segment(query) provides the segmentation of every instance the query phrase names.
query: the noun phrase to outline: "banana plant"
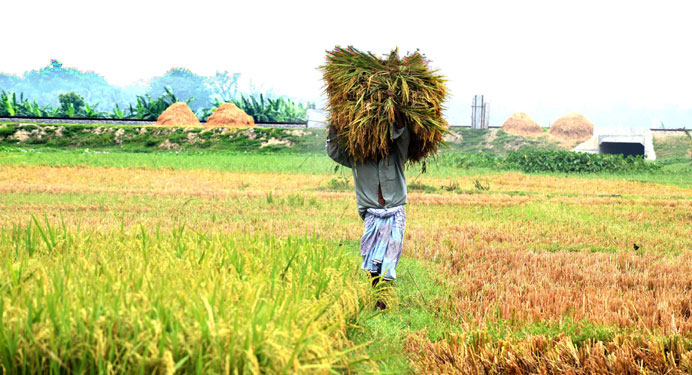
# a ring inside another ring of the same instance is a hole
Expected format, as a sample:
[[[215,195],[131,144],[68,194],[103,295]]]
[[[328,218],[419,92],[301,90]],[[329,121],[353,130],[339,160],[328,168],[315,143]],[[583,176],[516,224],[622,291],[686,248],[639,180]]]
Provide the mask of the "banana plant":
[[[233,103],[244,111],[249,115],[257,122],[297,122],[306,121],[307,117],[307,107],[302,104],[297,104],[292,101],[282,97],[275,99],[265,99],[261,93],[258,98],[254,96],[248,97],[241,95],[241,99],[233,100]]]
[[[45,112],[46,116],[51,117],[59,117],[60,115],[60,108],[58,107],[52,107],[48,106],[45,108]]]
[[[26,101],[21,104],[19,110],[17,111],[19,115],[25,116],[42,117],[49,106],[41,107],[38,104],[35,99],[33,102]]]
[[[94,104],[92,108],[89,104],[85,102],[85,106],[84,110],[86,119],[87,118],[95,118],[99,117],[103,114],[102,113],[97,111],[96,109],[98,105],[98,103]]]
[[[165,87],[165,93],[157,99],[152,99],[150,95],[147,94],[143,96],[137,96],[137,105],[133,108],[131,104],[129,107],[130,116],[137,119],[156,120],[170,105],[179,101],[173,92],[170,87]],[[185,103],[188,104],[196,99],[192,97],[186,100]]]
[[[6,116],[16,116],[16,109],[18,105],[16,98],[16,94],[3,91],[0,94],[0,104],[2,104],[2,107],[0,107],[0,114]]]
[[[64,114],[71,118],[76,117],[76,111],[74,106],[72,103],[68,103],[67,106],[67,108]]]
[[[112,110],[111,114],[111,118],[122,119],[126,117],[125,112],[118,107],[120,106],[116,103],[114,108]]]

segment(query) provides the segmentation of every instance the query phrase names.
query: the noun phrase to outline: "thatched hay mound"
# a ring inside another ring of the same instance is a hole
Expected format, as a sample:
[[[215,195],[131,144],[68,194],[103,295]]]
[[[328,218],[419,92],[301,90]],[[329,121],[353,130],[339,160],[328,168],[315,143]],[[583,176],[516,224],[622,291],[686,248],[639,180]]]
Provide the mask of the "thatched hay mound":
[[[209,117],[205,125],[209,127],[254,127],[255,123],[253,118],[245,113],[242,109],[238,108],[234,103],[224,103],[216,109],[214,113]]]
[[[445,79],[427,66],[427,62],[423,55],[417,52],[400,59],[396,49],[391,52],[387,59],[383,60],[370,53],[361,52],[351,46],[345,49],[339,47],[327,53],[327,63],[321,67],[329,99],[328,106],[330,110],[330,126],[335,127],[337,132],[337,141],[356,162],[360,162],[386,157],[390,151],[391,131],[395,125],[403,123],[408,129],[411,137],[408,151],[409,163],[421,162],[424,158],[435,153],[448,129],[448,124],[442,116],[442,104],[446,95]]]
[[[518,112],[511,115],[502,125],[502,130],[510,134],[521,136],[537,136],[543,134],[543,130],[538,123],[537,123],[525,113],[521,112]]]
[[[201,126],[200,122],[185,102],[176,102],[169,106],[157,119],[157,125],[172,126]]]
[[[560,118],[553,123],[549,130],[549,134],[561,139],[579,142],[585,142],[593,136],[594,126],[591,122],[582,115],[577,113],[570,113]]]

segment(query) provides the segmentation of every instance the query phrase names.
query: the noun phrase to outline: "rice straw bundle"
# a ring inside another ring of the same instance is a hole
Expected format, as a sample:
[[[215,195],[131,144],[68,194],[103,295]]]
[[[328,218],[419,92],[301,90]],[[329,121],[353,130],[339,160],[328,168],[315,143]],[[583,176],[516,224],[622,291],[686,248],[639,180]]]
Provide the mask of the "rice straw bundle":
[[[402,122],[409,130],[411,138],[408,151],[409,163],[421,162],[428,156],[436,153],[438,146],[443,143],[443,137],[448,131],[448,125],[442,116],[442,104],[446,95],[445,79],[429,68],[423,55],[418,52],[399,58],[398,49],[393,50],[385,60],[381,59],[370,53],[364,53],[350,46],[345,49],[338,47],[327,53],[327,63],[321,67],[326,85],[325,90],[329,97],[330,125],[336,128],[338,141],[355,161],[375,160],[388,155],[390,150],[391,131],[397,122]]]

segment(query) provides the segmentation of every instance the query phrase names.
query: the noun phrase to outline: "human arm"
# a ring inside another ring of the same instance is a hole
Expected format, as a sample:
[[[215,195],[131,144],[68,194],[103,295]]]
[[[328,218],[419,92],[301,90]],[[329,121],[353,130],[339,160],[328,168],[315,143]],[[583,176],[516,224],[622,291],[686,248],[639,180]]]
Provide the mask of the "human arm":
[[[337,143],[337,137],[336,128],[330,125],[326,142],[326,151],[329,157],[336,162],[346,167],[351,168],[353,167],[353,161],[342,147]]]
[[[402,117],[397,111],[395,117],[396,117],[395,126],[391,128],[391,137],[394,142],[395,149],[399,155],[402,162],[405,162],[407,159],[409,143],[410,143],[410,135],[408,127],[406,127]]]

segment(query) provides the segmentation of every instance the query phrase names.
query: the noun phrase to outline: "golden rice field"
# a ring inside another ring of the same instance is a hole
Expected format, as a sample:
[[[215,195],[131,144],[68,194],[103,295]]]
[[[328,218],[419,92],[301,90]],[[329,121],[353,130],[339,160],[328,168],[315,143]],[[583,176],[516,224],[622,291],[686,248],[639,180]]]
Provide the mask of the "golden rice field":
[[[334,188],[330,174],[283,173],[100,167],[58,167],[14,164],[0,166],[0,374],[328,374],[332,373],[513,374],[537,373],[676,374],[692,373],[692,189],[617,179],[542,176],[513,173],[458,177],[418,177],[416,183],[437,188],[433,193],[409,191],[404,253],[393,288],[373,291],[359,268],[358,241],[363,231],[352,190]],[[376,298],[387,298],[390,308],[382,313],[373,310]],[[477,190],[479,179],[490,188]]]

